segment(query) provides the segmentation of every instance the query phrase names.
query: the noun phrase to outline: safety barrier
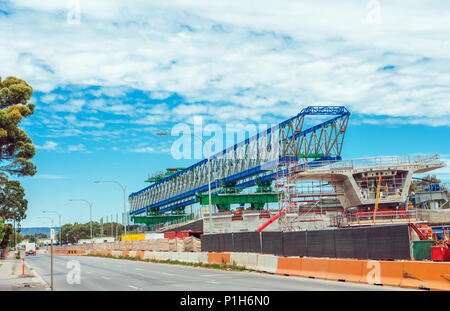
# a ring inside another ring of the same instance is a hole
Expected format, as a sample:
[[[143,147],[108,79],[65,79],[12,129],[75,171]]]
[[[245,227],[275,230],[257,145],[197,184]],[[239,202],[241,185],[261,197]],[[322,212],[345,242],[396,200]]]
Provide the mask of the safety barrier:
[[[279,257],[278,260],[278,265],[277,269],[276,274],[284,275],[299,276],[300,274],[301,268],[302,258],[296,257]]]
[[[230,264],[230,253],[208,253],[208,263],[219,264]]]
[[[138,258],[143,259],[144,257],[144,251],[140,250],[141,251],[137,251],[136,254],[136,258]]]
[[[112,256],[117,257],[118,257],[122,256],[122,251],[111,251]]]
[[[300,276],[315,278],[323,279],[327,279],[328,275],[328,267],[329,259],[308,258],[302,258],[301,270],[299,273]]]
[[[403,278],[401,282],[400,286],[404,287],[421,288],[427,288],[433,290],[450,290],[450,263],[416,262],[403,262]]]
[[[360,282],[362,278],[362,274],[363,268],[366,264],[366,260],[328,260],[328,271],[327,278],[333,280],[343,281],[350,282]]]
[[[297,276],[359,283],[422,289],[439,290],[450,290],[450,263],[444,262],[389,261],[322,258],[296,257],[280,257],[273,255],[265,255],[250,253],[208,253],[164,252],[142,251],[135,252],[129,251],[118,251],[90,250],[91,254],[107,256],[108,255],[132,255],[140,258],[160,260],[174,260],[186,262],[198,262],[214,264],[233,264],[255,270],[283,275]]]
[[[273,255],[257,255],[257,265],[255,270],[271,273],[276,273],[278,266],[278,257],[277,257]]]
[[[188,254],[189,262],[198,263],[208,263],[208,253],[204,252],[200,253],[196,252],[191,252],[189,253]]]
[[[383,261],[367,260],[365,265],[363,266],[361,282],[363,283],[372,284],[392,286],[399,286],[402,280],[403,270],[403,262],[387,261]]]
[[[236,253],[234,252],[230,254],[230,263],[233,265],[241,266],[246,268],[255,270],[257,269],[258,255],[259,254],[251,253]]]

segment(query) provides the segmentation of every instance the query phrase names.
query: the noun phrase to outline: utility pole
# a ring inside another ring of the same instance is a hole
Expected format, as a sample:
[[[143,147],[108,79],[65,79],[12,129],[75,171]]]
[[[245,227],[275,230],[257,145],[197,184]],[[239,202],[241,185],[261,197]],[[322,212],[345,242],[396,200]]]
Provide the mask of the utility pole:
[[[53,272],[53,246],[54,234],[54,230],[52,227],[50,233],[51,237],[51,290],[54,291]]]
[[[53,213],[57,215],[58,215],[59,219],[59,244],[62,245],[61,228],[61,216],[63,216],[59,213],[55,211],[43,211],[43,213]]]
[[[16,247],[16,233],[15,222],[15,218],[14,221],[14,251]]]

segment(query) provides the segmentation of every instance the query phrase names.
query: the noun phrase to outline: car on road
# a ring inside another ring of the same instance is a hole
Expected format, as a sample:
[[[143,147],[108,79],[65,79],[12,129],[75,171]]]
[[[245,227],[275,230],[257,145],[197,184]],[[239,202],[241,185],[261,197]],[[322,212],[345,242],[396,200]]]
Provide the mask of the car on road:
[[[25,248],[25,254],[26,256],[31,255],[36,255],[36,244],[34,243],[26,243]]]

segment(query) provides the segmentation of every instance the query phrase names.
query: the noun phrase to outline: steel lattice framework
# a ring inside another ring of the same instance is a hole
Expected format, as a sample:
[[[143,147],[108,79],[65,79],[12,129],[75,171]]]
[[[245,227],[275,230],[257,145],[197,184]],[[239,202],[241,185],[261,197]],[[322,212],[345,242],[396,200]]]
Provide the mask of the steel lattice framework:
[[[272,180],[276,178],[280,161],[285,161],[292,158],[299,159],[317,158],[312,163],[318,165],[322,162],[336,161],[341,159],[340,155],[350,113],[344,106],[310,106],[305,108],[297,115],[283,122],[214,155],[210,157],[211,173],[211,190],[219,188],[224,184],[234,184],[239,188],[245,188],[254,186],[257,179],[261,181]],[[208,160],[205,159],[181,171],[130,195],[129,199],[131,215],[141,214],[147,212],[163,212],[184,207],[196,203],[195,193],[203,193],[208,191]],[[329,115],[334,117],[313,127],[303,130],[305,118],[310,115]]]

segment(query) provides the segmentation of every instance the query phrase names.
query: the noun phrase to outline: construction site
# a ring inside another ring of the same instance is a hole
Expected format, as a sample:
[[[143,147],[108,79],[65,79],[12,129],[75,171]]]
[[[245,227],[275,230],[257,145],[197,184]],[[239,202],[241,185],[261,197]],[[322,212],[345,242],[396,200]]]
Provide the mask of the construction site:
[[[376,283],[399,286],[409,282],[403,275],[420,275],[423,280],[415,283],[412,287],[435,289],[450,289],[450,252],[450,190],[446,185],[424,176],[446,165],[438,155],[386,156],[356,159],[343,159],[341,155],[350,116],[349,110],[342,106],[309,106],[293,117],[188,167],[169,168],[148,178],[149,186],[129,195],[130,212],[133,225],[138,227],[141,234],[130,234],[119,242],[68,248],[73,252],[87,252],[110,255],[122,251],[144,258],[163,258],[238,264],[255,267],[263,265],[266,272],[332,279],[341,274],[337,279],[370,283],[363,272],[373,260],[388,266],[395,263],[396,278],[382,276]],[[304,128],[308,117],[326,119],[312,126]],[[197,252],[206,258],[190,259],[186,252]],[[413,270],[408,263],[427,263]],[[344,265],[335,271],[330,267],[336,263]],[[352,264],[359,267],[357,272],[350,272]],[[149,236],[159,234],[159,243]],[[200,206],[197,213],[191,211],[194,205]],[[423,276],[426,271],[434,271],[432,276]],[[68,247],[56,250],[67,253]],[[267,268],[267,260],[271,262],[271,267]]]
[[[170,168],[148,179],[151,185],[129,196],[130,213],[135,224],[144,224],[143,230],[158,231],[201,221],[203,234],[251,231],[298,231],[402,223],[445,227],[450,225],[450,215],[447,211],[450,191],[446,186],[428,182],[415,191],[410,191],[417,174],[425,174],[446,166],[437,155],[382,157],[355,159],[342,159],[341,154],[347,129],[350,113],[345,107],[327,106],[310,106],[302,110],[298,115],[222,151],[187,168]],[[312,127],[302,128],[308,116],[321,116],[328,119]],[[188,212],[192,204],[201,204],[202,208],[196,215]]]

